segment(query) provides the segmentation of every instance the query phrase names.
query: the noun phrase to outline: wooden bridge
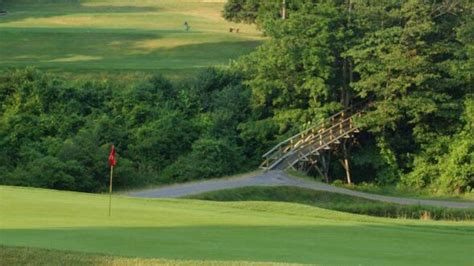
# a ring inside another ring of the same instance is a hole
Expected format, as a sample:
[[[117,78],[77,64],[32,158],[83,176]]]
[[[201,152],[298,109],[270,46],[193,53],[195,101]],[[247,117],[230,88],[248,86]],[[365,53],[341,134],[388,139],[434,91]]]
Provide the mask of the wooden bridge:
[[[341,162],[346,172],[347,182],[351,184],[349,165],[349,158],[350,141],[352,141],[354,134],[360,132],[354,123],[354,119],[361,116],[367,104],[361,103],[343,110],[324,120],[317,125],[301,132],[281,142],[269,151],[263,155],[264,160],[260,167],[266,170],[282,170],[290,168],[309,169],[313,167],[328,181],[328,176],[330,157],[334,150],[341,150],[344,158]]]

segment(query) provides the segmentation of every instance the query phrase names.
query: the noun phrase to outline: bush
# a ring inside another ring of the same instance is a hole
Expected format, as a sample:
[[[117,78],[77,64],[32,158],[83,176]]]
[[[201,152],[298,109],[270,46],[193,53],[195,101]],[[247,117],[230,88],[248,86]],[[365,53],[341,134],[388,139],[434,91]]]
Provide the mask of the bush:
[[[221,176],[234,173],[238,171],[242,163],[239,151],[236,145],[228,141],[205,138],[197,141],[193,144],[191,152],[187,155],[181,157],[174,163],[163,171],[161,180],[165,180],[171,182],[181,182],[198,179],[202,179]]]
[[[244,87],[238,74],[211,68],[205,70],[195,78],[180,85],[174,85],[159,75],[153,75],[149,79],[122,87],[124,83],[110,83],[106,81],[82,80],[68,81],[52,74],[46,74],[34,69],[17,70],[0,73],[0,154],[0,184],[34,186],[94,192],[106,190],[109,182],[107,160],[110,144],[116,144],[118,164],[115,170],[115,188],[119,189],[145,185],[156,182],[166,183],[219,176],[237,172],[252,162],[242,160],[243,156],[239,145],[244,145],[237,126],[249,117],[248,103],[250,95]],[[246,155],[255,156],[256,150],[249,150]]]

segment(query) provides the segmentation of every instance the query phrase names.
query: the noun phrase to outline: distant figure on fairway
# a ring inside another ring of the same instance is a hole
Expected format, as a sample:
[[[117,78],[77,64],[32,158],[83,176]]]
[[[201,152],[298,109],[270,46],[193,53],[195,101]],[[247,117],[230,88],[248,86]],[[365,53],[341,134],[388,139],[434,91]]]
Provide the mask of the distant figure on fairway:
[[[229,32],[232,33],[232,32],[239,33],[239,28],[231,28],[233,27],[229,28]]]
[[[186,31],[189,31],[190,27],[187,21],[184,22],[184,27]]]

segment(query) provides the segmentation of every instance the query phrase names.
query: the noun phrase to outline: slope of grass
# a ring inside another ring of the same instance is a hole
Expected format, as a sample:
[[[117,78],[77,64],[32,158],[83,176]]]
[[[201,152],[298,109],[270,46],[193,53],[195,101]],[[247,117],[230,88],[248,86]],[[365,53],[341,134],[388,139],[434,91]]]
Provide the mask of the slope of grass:
[[[278,201],[298,203],[329,209],[346,212],[376,216],[398,218],[433,219],[437,220],[441,219],[446,220],[474,220],[474,209],[455,209],[426,206],[409,206],[375,201],[342,194],[314,190],[295,187],[288,187],[284,186],[276,187],[263,187],[247,187],[209,192],[188,197],[195,199],[218,201]]]
[[[0,68],[32,66],[54,70],[89,72],[93,71],[134,70],[146,71],[155,70],[170,74],[178,72],[191,73],[197,69],[209,66],[225,64],[241,55],[250,52],[263,40],[257,30],[250,25],[240,25],[240,34],[229,33],[228,28],[237,26],[221,19],[222,1],[181,0],[139,1],[128,0],[66,1],[42,1],[7,1],[5,5],[8,15],[0,17]],[[189,32],[185,31],[183,25],[186,20],[192,28]]]
[[[352,185],[342,184],[337,185],[349,189],[375,194],[385,195],[399,197],[415,198],[424,199],[445,200],[465,202],[474,202],[474,191],[460,194],[450,194],[434,193],[428,189],[417,189],[408,187],[392,185],[386,185],[382,186],[374,184],[364,183]]]
[[[332,182],[332,185],[363,192],[388,196],[410,198],[434,200],[444,200],[464,202],[470,202],[474,201],[474,191],[458,194],[449,194],[435,193],[427,188],[423,189],[415,188],[399,185],[400,186],[392,185],[380,185],[373,183],[367,183],[363,182],[358,184],[347,184],[339,179]],[[293,170],[288,170],[285,172],[291,176],[312,180],[315,180],[315,177],[312,177],[302,172]],[[317,180],[324,182],[323,180],[316,176]]]
[[[389,264],[420,265],[442,264],[449,265],[469,265],[473,262],[474,222],[447,222],[396,220],[347,214],[298,204],[261,202],[234,202],[228,203],[191,200],[161,200],[114,197],[112,217],[107,216],[108,196],[100,195],[0,186],[0,245],[20,246],[121,256],[187,260],[241,261],[336,264],[354,264],[385,265]]]

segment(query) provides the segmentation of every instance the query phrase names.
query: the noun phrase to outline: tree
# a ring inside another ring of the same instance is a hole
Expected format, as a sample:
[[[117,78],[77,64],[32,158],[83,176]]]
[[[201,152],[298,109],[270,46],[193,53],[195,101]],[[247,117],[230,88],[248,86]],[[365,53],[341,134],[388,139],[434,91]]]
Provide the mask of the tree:
[[[443,190],[449,192],[461,192],[470,191],[474,186],[474,141],[472,137],[474,134],[474,99],[472,94],[465,100],[465,111],[463,115],[464,125],[463,129],[456,135],[452,137],[449,152],[442,156],[439,165],[438,164],[440,176],[437,185],[439,190]]]
[[[293,11],[300,9],[303,4],[315,3],[317,1],[295,0],[269,0],[265,1],[253,0],[229,0],[225,5],[222,14],[226,20],[238,23],[255,23],[265,31],[269,26],[265,24],[272,24],[274,21],[288,18],[292,15]]]
[[[472,16],[468,1],[441,1],[430,2],[414,0],[400,2],[395,0],[373,1],[289,1],[290,14],[287,20],[278,19],[273,10],[260,6],[256,21],[271,39],[253,53],[243,58],[235,67],[245,72],[245,82],[252,90],[251,101],[253,120],[240,126],[247,132],[257,133],[251,128],[264,125],[260,133],[266,141],[282,138],[313,124],[329,114],[360,99],[371,99],[371,108],[359,124],[370,131],[359,141],[375,146],[371,151],[383,161],[373,168],[383,172],[374,175],[380,182],[396,182],[398,178],[408,181],[408,173],[415,171],[427,173],[430,169],[422,169],[423,161],[432,162],[450,150],[449,144],[442,145],[432,140],[443,139],[460,131],[462,122],[458,119],[463,110],[461,104],[472,86],[472,48]],[[416,181],[422,186],[433,184],[433,180],[424,177]]]
[[[250,23],[255,23],[260,5],[260,1],[256,0],[229,0],[225,5],[222,14],[225,19],[234,22],[241,23],[239,22]]]
[[[253,53],[243,58],[235,67],[245,72],[245,82],[252,90],[251,102],[254,114],[257,120],[265,120],[267,124],[272,122],[278,129],[278,135],[288,135],[319,122],[323,118],[345,106],[349,105],[356,100],[349,84],[353,81],[352,59],[345,53],[361,35],[354,22],[353,6],[352,2],[328,1],[288,1],[289,15],[285,21],[275,17],[271,10],[260,9],[259,16],[264,32],[272,38]],[[275,126],[267,126],[268,130]]]
[[[348,51],[355,61],[355,71],[359,79],[352,85],[360,97],[373,96],[375,109],[366,116],[365,122],[377,136],[379,145],[385,153],[384,157],[395,170],[407,173],[414,170],[419,179],[415,181],[419,186],[425,186],[431,182],[427,176],[432,169],[423,167],[425,161],[432,161],[435,156],[447,148],[433,143],[433,141],[455,133],[459,124],[459,115],[462,111],[459,102],[463,100],[470,85],[450,71],[460,57],[459,52],[467,47],[460,44],[451,30],[460,26],[466,14],[460,2],[446,7],[444,3],[429,3],[422,1],[407,1],[400,4],[394,3],[388,7],[382,4],[378,7],[386,12],[375,12],[374,18],[366,18],[364,23],[376,29],[366,34],[359,44]],[[415,174],[405,180],[412,180]]]

